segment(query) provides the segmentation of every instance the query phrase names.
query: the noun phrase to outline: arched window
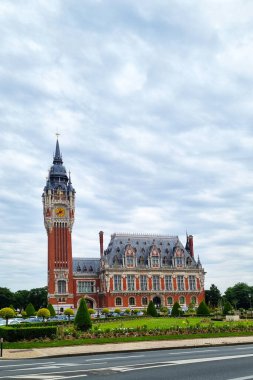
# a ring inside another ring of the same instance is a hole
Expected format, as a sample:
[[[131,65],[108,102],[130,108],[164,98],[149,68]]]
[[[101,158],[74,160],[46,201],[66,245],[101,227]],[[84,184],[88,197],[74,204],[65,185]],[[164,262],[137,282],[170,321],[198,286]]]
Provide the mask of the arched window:
[[[172,305],[173,303],[173,298],[172,297],[168,297],[167,301],[168,305]]]
[[[181,296],[179,299],[179,304],[181,304],[181,305],[185,303],[185,297]]]
[[[58,293],[60,294],[62,294],[66,293],[66,281],[64,280],[58,280]]]
[[[115,301],[115,305],[118,306],[122,306],[122,299],[119,297],[117,297]]]
[[[135,304],[135,298],[134,297],[130,297],[129,300],[129,304],[130,306],[134,306]]]
[[[142,305],[145,306],[148,304],[148,300],[147,297],[143,297],[142,300]]]
[[[191,302],[192,304],[196,305],[197,301],[195,296],[194,296],[192,297],[191,298]]]

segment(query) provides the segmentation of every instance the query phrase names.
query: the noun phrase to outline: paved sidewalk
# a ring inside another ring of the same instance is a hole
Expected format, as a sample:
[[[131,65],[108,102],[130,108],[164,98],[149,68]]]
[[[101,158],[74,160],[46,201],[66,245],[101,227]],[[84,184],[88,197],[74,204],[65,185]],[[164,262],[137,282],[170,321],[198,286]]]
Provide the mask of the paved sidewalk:
[[[172,349],[192,347],[217,346],[221,345],[244,344],[248,344],[253,343],[253,336],[249,336],[245,337],[227,337],[215,338],[195,339],[177,340],[159,341],[139,342],[135,342],[111,344],[101,344],[60,347],[45,348],[23,349],[3,349],[3,355],[0,360],[8,359],[41,358],[51,357],[68,356],[78,355],[99,354],[117,352],[128,352],[146,350],[168,349]]]

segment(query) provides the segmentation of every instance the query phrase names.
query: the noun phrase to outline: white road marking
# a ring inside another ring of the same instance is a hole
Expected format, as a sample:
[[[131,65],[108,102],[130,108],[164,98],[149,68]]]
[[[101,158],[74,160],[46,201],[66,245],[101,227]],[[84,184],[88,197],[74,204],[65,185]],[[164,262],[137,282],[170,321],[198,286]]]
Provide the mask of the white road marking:
[[[11,366],[12,367],[30,366],[32,366],[40,364],[40,365],[43,364],[43,365],[46,364],[44,365],[51,364],[55,364],[55,362],[48,362],[40,363],[42,362],[37,363],[31,362],[30,363],[18,364],[14,364],[0,365],[0,369],[1,368],[9,367],[8,368]]]
[[[215,352],[219,351],[214,349],[209,349],[211,350],[198,350],[194,351],[196,350],[188,351],[181,351],[180,354],[183,353],[181,354],[185,354],[192,353],[190,354],[199,353],[214,352]],[[176,352],[174,353],[169,353],[169,355],[177,355],[180,353]]]
[[[253,374],[250,376],[242,377],[238,378],[228,379],[226,380],[252,380],[253,378]]]
[[[19,375],[14,378],[19,379],[27,379],[44,380],[57,380],[64,379],[67,377],[57,376],[53,376],[49,374],[45,375],[37,374],[33,374],[29,375]],[[13,379],[13,377],[8,377],[8,376],[5,378],[9,378]]]
[[[234,349],[239,350],[247,350],[251,349],[252,351],[253,347],[253,346],[249,347],[238,347],[237,349],[237,347]]]
[[[108,357],[104,358],[88,359],[87,358],[86,362],[97,361],[106,360],[104,359],[109,360],[121,359],[136,358],[145,357],[145,355],[133,355],[131,356],[122,356],[116,357],[106,358]]]

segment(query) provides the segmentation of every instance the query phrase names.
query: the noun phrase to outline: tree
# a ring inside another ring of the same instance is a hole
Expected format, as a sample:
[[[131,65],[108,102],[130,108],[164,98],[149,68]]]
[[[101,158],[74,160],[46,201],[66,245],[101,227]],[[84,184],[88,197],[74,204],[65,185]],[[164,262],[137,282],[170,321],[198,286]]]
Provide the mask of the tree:
[[[241,308],[246,309],[250,308],[250,303],[251,301],[249,295],[253,295],[253,288],[249,286],[245,283],[240,282],[231,287],[229,287],[225,292],[225,299],[230,302],[231,305],[238,309]]]
[[[67,315],[68,317],[69,322],[70,320],[70,316],[74,315],[74,310],[70,308],[66,308],[64,311],[64,315]]]
[[[87,305],[84,299],[85,298],[81,298],[79,307],[76,314],[75,318],[74,323],[77,329],[86,331],[90,329],[92,326],[91,318],[89,313],[88,310]]]
[[[154,301],[150,301],[147,309],[147,314],[153,317],[157,317],[158,315],[157,311],[153,302]]]
[[[205,291],[205,300],[206,304],[213,308],[218,307],[219,301],[221,300],[222,296],[220,291],[213,283],[210,287],[210,289]]]
[[[42,317],[43,319],[44,322],[45,318],[48,319],[50,316],[50,311],[46,308],[40,308],[37,313],[37,314],[38,317]]]
[[[14,293],[14,304],[15,308],[20,310],[20,311],[24,310],[27,304],[27,300],[29,299],[29,290],[18,290],[18,291]]]
[[[8,288],[4,287],[0,287],[0,309],[3,308],[4,308],[13,303],[14,299],[14,295]]]
[[[197,315],[201,316],[210,315],[210,312],[205,302],[206,301],[202,301],[198,307],[196,312],[197,314]]]
[[[36,313],[35,309],[32,303],[29,303],[25,309],[25,310],[27,317],[34,316]]]
[[[55,317],[56,315],[55,309],[54,309],[53,305],[49,303],[47,309],[48,307],[49,312],[50,310],[50,315],[51,317]]]
[[[6,320],[6,326],[8,325],[8,321],[9,319],[14,317],[15,316],[15,312],[12,308],[8,307],[4,308],[3,307],[0,311],[0,316]]]
[[[47,304],[48,304],[47,297],[47,287],[43,287],[41,288],[37,288],[31,289],[29,293],[28,302],[31,302],[34,306],[36,310],[40,309],[41,308],[46,308]]]
[[[232,312],[233,308],[229,301],[225,301],[223,309],[223,313],[224,315],[228,315]]]
[[[178,302],[175,302],[172,308],[171,315],[173,317],[177,317],[181,315],[182,313],[181,307],[180,306]]]

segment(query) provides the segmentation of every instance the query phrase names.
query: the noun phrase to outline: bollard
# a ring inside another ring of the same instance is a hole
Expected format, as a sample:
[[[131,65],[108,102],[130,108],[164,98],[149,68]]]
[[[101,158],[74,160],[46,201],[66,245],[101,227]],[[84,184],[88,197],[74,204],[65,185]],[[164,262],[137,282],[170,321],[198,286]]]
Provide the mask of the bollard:
[[[3,351],[3,338],[0,338],[0,357],[2,357]]]

